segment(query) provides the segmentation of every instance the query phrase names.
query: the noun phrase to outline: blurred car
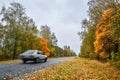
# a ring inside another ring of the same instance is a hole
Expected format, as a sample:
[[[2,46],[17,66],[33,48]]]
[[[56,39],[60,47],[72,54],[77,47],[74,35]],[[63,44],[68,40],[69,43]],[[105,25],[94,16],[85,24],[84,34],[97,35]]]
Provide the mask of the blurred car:
[[[22,60],[24,64],[25,63],[27,62],[25,61],[30,61],[39,62],[40,60],[44,60],[45,63],[47,61],[47,57],[42,51],[34,50],[28,50],[18,56],[18,58]]]

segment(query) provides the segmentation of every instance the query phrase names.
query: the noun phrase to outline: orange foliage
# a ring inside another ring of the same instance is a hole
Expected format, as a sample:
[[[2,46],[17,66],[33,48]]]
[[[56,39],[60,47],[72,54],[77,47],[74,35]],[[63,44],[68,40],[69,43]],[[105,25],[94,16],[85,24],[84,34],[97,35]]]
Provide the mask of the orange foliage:
[[[114,9],[113,8],[109,8],[111,9],[106,10],[103,14],[99,23],[97,24],[96,29],[96,39],[94,43],[95,51],[97,53],[99,53],[102,58],[110,57],[109,56],[109,52],[108,52],[110,48],[111,43],[110,42],[109,40],[111,39],[111,34],[110,30],[111,26],[110,22],[113,18],[112,16],[111,18],[111,13],[112,13]]]
[[[42,45],[42,47],[41,52],[42,50],[45,54],[45,55],[49,56],[50,55],[50,51],[47,45],[47,43],[46,39],[42,38],[41,38],[40,42]]]
[[[106,10],[103,14],[101,18],[101,21],[106,21],[107,19],[111,19],[112,18],[110,14],[115,10],[112,8],[110,8]]]

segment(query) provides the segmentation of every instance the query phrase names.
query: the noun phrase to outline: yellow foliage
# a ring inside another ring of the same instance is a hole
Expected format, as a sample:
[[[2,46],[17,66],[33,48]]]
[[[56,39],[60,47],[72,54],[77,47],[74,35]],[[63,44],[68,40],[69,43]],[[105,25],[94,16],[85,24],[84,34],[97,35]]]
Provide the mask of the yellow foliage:
[[[76,59],[69,60],[61,63],[55,66],[50,67],[39,72],[33,76],[28,79],[29,80],[119,80],[120,78],[120,73],[119,75],[120,71],[118,70],[116,70],[108,64],[99,62],[100,61],[86,59],[80,58],[74,58]]]
[[[36,41],[33,42],[35,43],[32,47],[33,50],[41,50],[42,48],[41,41],[40,43],[41,38],[36,38]]]
[[[51,48],[50,51],[50,52],[54,52],[55,50],[55,48]]]
[[[101,52],[100,55],[102,58],[106,58],[109,57],[109,53],[108,55],[105,51],[103,52]]]

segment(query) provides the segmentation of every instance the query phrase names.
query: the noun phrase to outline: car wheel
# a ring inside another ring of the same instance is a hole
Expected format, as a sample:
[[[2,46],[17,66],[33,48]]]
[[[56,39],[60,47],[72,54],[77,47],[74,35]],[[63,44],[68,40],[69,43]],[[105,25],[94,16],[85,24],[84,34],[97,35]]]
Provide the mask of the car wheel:
[[[23,60],[23,63],[26,63],[26,60]]]
[[[39,58],[36,58],[35,62],[37,62],[35,63],[39,62]]]
[[[47,60],[47,58],[45,58],[44,61],[45,63]]]

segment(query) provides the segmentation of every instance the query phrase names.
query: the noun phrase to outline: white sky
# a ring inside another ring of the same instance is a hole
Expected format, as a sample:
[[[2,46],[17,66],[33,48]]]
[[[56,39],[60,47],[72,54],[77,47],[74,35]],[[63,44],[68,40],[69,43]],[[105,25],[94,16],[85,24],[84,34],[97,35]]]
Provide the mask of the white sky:
[[[51,29],[52,32],[54,32],[58,40],[58,46],[63,47],[64,45],[68,45],[77,53],[81,52],[80,51],[80,40],[78,34],[77,36],[77,32],[81,31],[81,21],[86,18],[87,18],[87,11],[88,9],[87,4],[88,0],[0,0],[0,10],[4,4],[5,7],[8,7],[10,3],[14,1],[14,2],[18,2],[23,5],[24,8],[26,8],[26,13],[29,17],[33,19],[40,30],[41,25],[48,25]]]

